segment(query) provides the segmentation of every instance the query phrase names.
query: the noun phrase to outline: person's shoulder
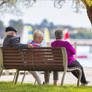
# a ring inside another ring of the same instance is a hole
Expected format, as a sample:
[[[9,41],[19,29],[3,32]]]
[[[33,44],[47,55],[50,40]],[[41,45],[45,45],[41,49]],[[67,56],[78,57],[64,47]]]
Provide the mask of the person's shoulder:
[[[70,43],[68,41],[64,41],[66,43]]]
[[[16,37],[12,37],[11,36],[10,41],[14,43],[19,43],[20,41],[20,37],[18,37],[14,36]]]
[[[11,40],[20,40],[20,37],[15,37],[17,36],[13,37],[12,36]]]
[[[67,45],[70,45],[70,42],[66,41],[63,42]]]
[[[51,46],[56,43],[56,40],[51,42]]]
[[[14,36],[10,39],[20,39],[20,37]]]
[[[11,39],[13,37],[9,35],[4,38],[5,39]]]
[[[53,41],[50,43],[55,43],[57,41]]]
[[[66,41],[56,40],[52,42],[52,44],[57,43],[61,43]]]
[[[12,38],[13,37],[9,35],[5,37],[3,42],[7,41],[5,42],[7,42],[11,40]]]

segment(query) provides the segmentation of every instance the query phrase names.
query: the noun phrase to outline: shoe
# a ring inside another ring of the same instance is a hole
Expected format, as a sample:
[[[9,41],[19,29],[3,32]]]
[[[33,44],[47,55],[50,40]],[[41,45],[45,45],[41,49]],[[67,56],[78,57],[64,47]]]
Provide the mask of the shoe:
[[[82,86],[89,86],[89,81],[86,81],[86,83],[81,83]]]
[[[46,82],[43,82],[43,86],[45,83]]]

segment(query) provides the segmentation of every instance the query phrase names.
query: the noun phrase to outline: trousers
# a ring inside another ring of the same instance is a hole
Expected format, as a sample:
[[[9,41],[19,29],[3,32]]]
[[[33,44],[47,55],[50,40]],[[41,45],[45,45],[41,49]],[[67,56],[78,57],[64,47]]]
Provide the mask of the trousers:
[[[33,71],[29,71],[29,73],[31,73],[36,80],[38,84],[41,84],[41,81],[39,76],[37,72]]]
[[[79,67],[80,68],[82,72],[81,83],[86,83],[87,81],[86,80],[84,71],[82,65],[76,60],[77,61],[72,61],[72,63],[67,67],[71,67],[69,68],[74,67]],[[77,79],[79,74],[78,72],[79,71],[72,71],[72,73]]]

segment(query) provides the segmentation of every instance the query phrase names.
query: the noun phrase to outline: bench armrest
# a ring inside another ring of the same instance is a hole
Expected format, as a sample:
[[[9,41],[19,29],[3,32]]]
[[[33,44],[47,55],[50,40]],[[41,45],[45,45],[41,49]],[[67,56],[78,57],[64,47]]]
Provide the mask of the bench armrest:
[[[64,70],[67,71],[67,61],[68,61],[67,57],[66,48],[62,47],[61,49],[63,56],[63,62]]]
[[[0,67],[4,66],[3,65],[3,57],[2,52],[2,48],[0,48]]]

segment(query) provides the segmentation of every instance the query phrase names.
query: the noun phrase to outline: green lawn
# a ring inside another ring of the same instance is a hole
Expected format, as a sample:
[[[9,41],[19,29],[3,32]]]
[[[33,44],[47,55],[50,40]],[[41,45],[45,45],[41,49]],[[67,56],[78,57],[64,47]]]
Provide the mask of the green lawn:
[[[0,82],[0,92],[92,92],[92,86],[88,87],[82,87],[84,86],[77,87],[73,85],[68,85],[60,86],[56,86],[48,85],[50,86],[44,85],[39,85],[27,84],[23,84],[22,86],[19,84],[15,85],[11,82]]]

